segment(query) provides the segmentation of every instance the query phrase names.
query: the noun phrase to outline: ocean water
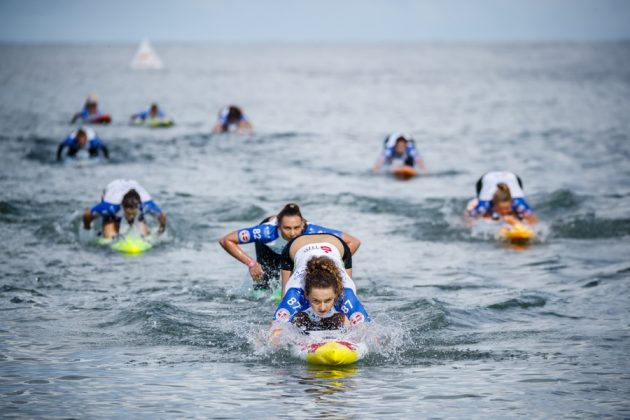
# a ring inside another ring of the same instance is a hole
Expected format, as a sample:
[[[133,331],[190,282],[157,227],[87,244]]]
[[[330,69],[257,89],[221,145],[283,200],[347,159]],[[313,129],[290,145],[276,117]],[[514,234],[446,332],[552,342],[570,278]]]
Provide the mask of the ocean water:
[[[596,44],[240,45],[154,45],[167,67],[161,71],[133,71],[128,67],[137,45],[0,45],[0,266],[0,407],[3,417],[163,418],[380,417],[630,417],[630,285],[630,43]],[[286,202],[298,202],[308,221],[346,231],[363,241],[354,259],[354,277],[360,297],[374,319],[375,345],[366,359],[346,369],[309,367],[283,349],[275,351],[261,344],[275,306],[268,298],[254,299],[247,292],[247,270],[222,250],[216,241],[228,232],[278,212]],[[120,177],[137,179],[169,216],[167,237],[145,255],[128,257],[79,239],[81,211],[97,203],[104,185]],[[499,169],[513,170],[523,178],[526,195],[541,220],[538,239],[527,247],[506,246],[483,229],[466,227],[461,216],[481,174]],[[110,149],[111,163],[84,166],[55,163],[56,147],[74,127],[68,123],[90,92],[99,94],[101,111],[112,113],[113,124],[94,128]],[[405,182],[368,174],[385,136],[394,130],[412,133],[431,174]],[[218,108],[230,103],[241,105],[256,127],[253,135],[211,135]],[[130,126],[127,118],[156,100],[177,123],[162,130]]]

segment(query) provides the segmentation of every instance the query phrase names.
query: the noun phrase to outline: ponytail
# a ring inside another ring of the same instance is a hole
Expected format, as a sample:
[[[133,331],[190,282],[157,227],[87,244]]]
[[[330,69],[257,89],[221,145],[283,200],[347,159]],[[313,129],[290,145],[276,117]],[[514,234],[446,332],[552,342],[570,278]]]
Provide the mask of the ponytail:
[[[284,207],[277,215],[277,219],[278,225],[282,225],[282,219],[286,216],[298,216],[304,224],[306,222],[301,213],[300,209],[298,205],[294,203],[287,203]]]
[[[510,203],[512,199],[510,190],[507,184],[503,183],[497,184],[497,189],[492,198],[492,202],[495,207],[498,203],[510,201]]]

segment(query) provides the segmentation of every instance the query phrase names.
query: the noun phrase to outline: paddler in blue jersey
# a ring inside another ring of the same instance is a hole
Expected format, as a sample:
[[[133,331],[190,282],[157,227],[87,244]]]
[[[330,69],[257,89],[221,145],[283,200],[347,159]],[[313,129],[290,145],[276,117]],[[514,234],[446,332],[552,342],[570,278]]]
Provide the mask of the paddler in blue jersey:
[[[348,272],[352,266],[352,259],[349,247],[344,241],[331,234],[300,235],[288,242],[282,254],[283,299],[275,311],[271,329],[271,340],[277,342],[282,330],[282,324],[292,322],[303,330],[337,329],[345,326],[362,324],[370,321],[369,315],[356,295],[356,287]]]
[[[102,236],[106,239],[115,238],[121,231],[121,223],[125,222],[131,228],[135,223],[140,233],[146,237],[149,233],[144,217],[147,213],[156,217],[160,225],[158,233],[164,232],[166,225],[166,215],[151,198],[149,194],[140,184],[133,180],[117,179],[107,185],[102,196],[102,201],[94,207],[86,209],[83,218],[83,227],[87,230],[91,229],[92,221],[98,217],[102,217]]]
[[[264,289],[269,287],[269,281],[279,275],[281,257],[281,253],[288,241],[302,234],[328,233],[332,234],[346,242],[352,255],[360,247],[360,240],[344,232],[308,223],[303,217],[297,204],[289,203],[275,216],[267,217],[261,224],[231,232],[224,236],[219,242],[224,249],[233,257],[249,267],[249,272],[255,283],[255,289]],[[256,258],[251,258],[239,245],[255,242]]]
[[[98,120],[103,115],[98,109],[98,96],[91,94],[87,98],[82,111],[75,113],[70,123],[74,123],[79,119],[86,123],[94,122]],[[109,122],[109,120],[105,121],[98,121],[101,122]]]
[[[99,153],[102,153],[103,157],[107,159],[109,158],[109,153],[107,148],[101,140],[96,134],[95,131],[87,127],[82,127],[74,131],[58,146],[56,157],[59,162],[63,159],[63,150],[67,148],[66,156],[70,158],[76,158],[79,153],[83,150],[86,150],[90,158],[95,158],[99,156]]]
[[[537,223],[537,217],[525,199],[521,179],[516,174],[506,171],[494,171],[484,174],[477,182],[476,187],[477,197],[469,202],[466,208],[467,221],[470,221],[475,218],[491,218],[497,220],[501,219],[510,224],[515,224],[519,219],[531,224]]]
[[[383,150],[381,154],[375,163],[372,169],[372,174],[378,173],[383,166],[403,165],[408,166],[413,168],[418,167],[422,170],[425,175],[428,174],[427,168],[416,147],[415,142],[409,135],[396,132],[387,137],[384,141]]]
[[[136,113],[131,116],[131,120],[135,122],[136,121],[143,122],[148,119],[162,119],[166,118],[165,113],[159,108],[157,103],[152,103],[149,109]]]
[[[219,113],[218,119],[213,129],[213,133],[232,132],[242,133],[244,132],[253,133],[253,126],[247,117],[239,107],[233,105],[229,105],[221,109]]]

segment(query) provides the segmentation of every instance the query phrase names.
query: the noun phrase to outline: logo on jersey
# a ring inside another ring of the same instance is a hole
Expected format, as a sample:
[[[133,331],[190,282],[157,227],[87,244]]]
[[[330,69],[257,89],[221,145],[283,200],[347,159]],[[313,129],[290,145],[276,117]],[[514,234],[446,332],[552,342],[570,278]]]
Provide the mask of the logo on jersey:
[[[250,235],[248,231],[246,230],[242,230],[238,232],[239,241],[242,243],[248,243],[250,240]]]
[[[365,321],[365,318],[363,314],[359,312],[357,312],[351,316],[350,321],[352,325],[355,325],[361,323]]]
[[[332,252],[332,249],[328,246],[325,245],[321,246],[321,248],[325,253],[329,253]]]
[[[282,308],[278,310],[275,315],[275,319],[279,321],[288,321],[289,319],[289,313],[287,309],[283,308]]]

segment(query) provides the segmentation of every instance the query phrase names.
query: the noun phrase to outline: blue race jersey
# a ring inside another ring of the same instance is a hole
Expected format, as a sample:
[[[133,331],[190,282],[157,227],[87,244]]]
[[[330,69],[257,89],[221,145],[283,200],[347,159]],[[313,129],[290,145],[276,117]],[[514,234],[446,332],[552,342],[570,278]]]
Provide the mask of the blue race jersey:
[[[306,299],[304,290],[300,288],[290,288],[286,293],[282,301],[277,308],[273,318],[275,321],[290,322],[296,314],[309,308],[311,303]],[[365,322],[370,322],[369,315],[351,288],[344,288],[343,292],[334,306],[337,311],[344,314],[350,321],[353,325]]]
[[[104,216],[121,217],[122,207],[120,203],[111,203],[104,201],[91,208],[90,212],[93,216],[97,215]],[[152,199],[141,204],[140,212],[143,214],[147,214],[158,215],[163,212],[153,201]]]
[[[517,198],[512,198],[512,211],[520,218],[531,215],[533,211],[529,205],[524,198],[521,197]],[[492,201],[486,200],[478,200],[477,204],[474,208],[469,211],[469,214],[474,217],[477,216],[488,216],[492,215],[493,211],[493,206]]]
[[[280,236],[277,224],[273,223],[263,223],[263,224],[241,229],[237,231],[238,243],[243,244],[255,242],[264,244],[276,240]],[[341,239],[342,235],[342,231],[327,228],[322,226],[312,224],[308,223],[303,234],[313,234],[326,233],[335,235]]]
[[[158,110],[158,112],[155,116],[151,116],[150,113],[150,109],[137,113],[132,117],[137,118],[144,120],[148,118],[164,118],[165,114],[160,110]]]

